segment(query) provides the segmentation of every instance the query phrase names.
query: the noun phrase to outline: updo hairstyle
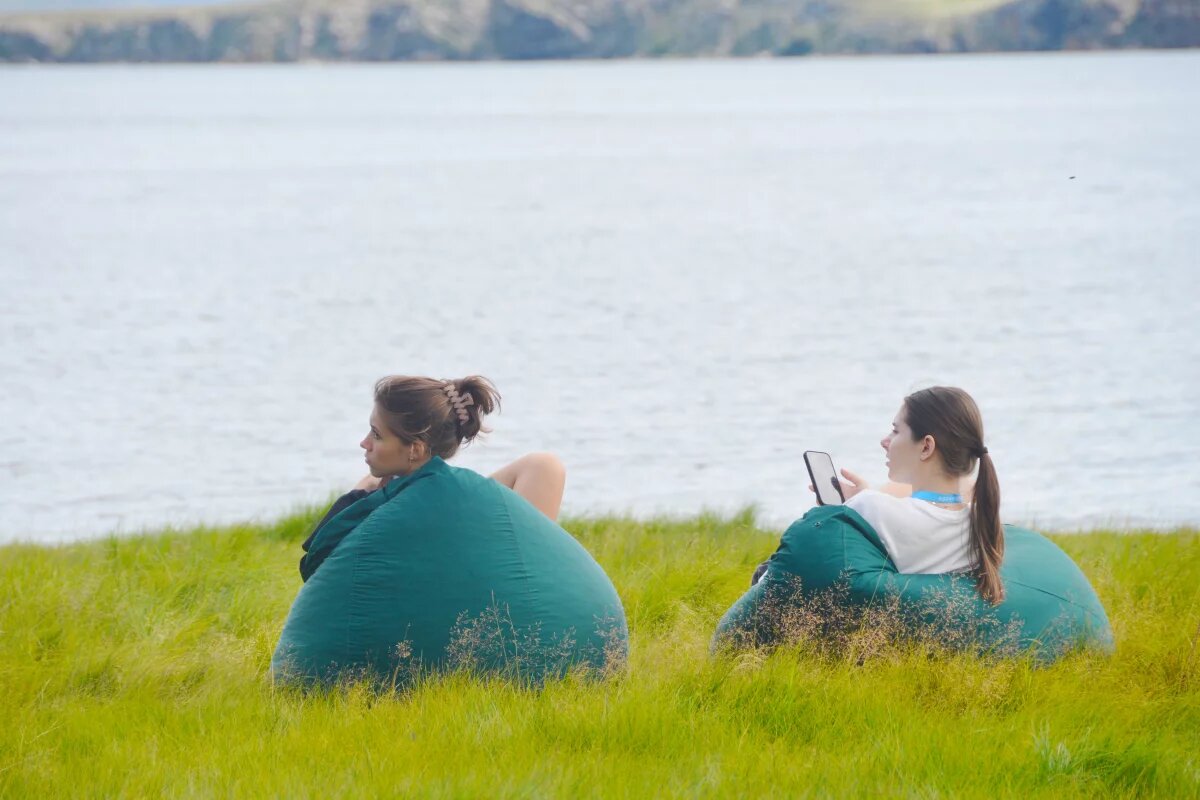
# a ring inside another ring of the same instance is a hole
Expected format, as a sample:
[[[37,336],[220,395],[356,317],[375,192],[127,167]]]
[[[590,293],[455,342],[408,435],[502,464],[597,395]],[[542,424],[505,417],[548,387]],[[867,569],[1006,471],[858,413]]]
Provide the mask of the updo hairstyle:
[[[382,378],[375,385],[374,399],[381,417],[389,430],[406,443],[423,442],[432,454],[447,460],[463,445],[490,431],[482,425],[482,417],[499,409],[500,395],[491,381],[484,377],[475,375],[455,380],[440,380],[435,378],[396,375]]]

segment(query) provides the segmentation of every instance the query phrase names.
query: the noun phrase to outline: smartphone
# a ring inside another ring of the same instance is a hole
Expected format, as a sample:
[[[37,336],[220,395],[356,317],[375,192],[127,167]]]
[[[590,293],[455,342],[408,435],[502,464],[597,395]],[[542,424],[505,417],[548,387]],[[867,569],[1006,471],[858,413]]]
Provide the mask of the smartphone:
[[[803,456],[812,485],[816,491],[817,504],[822,505],[839,505],[844,503],[844,498],[832,459],[828,453],[817,451],[804,451]]]

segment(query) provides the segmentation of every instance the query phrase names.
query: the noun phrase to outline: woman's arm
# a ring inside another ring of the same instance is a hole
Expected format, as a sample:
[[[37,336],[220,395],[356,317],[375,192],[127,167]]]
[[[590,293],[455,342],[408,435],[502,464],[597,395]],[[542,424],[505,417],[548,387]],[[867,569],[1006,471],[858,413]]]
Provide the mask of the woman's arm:
[[[550,453],[541,452],[525,455],[500,469],[490,476],[494,480],[511,489],[526,499],[540,511],[552,520],[556,520],[559,512],[565,485],[565,467],[558,457]]]

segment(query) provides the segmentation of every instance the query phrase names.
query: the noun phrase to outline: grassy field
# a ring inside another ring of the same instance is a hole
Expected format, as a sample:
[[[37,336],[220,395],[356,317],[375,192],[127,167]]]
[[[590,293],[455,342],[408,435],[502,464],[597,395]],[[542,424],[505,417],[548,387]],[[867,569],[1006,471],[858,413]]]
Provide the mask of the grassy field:
[[[537,691],[460,675],[429,681],[402,695],[377,696],[357,686],[309,696],[271,687],[265,675],[278,632],[297,588],[298,543],[314,518],[304,512],[275,524],[173,532],[48,548],[0,547],[0,796],[132,796],[709,797],[885,796],[944,797],[1200,796],[1200,533],[1185,530],[1170,535],[1097,532],[1055,537],[1088,574],[1109,611],[1119,646],[1113,658],[1077,654],[1050,668],[889,647],[865,659],[804,645],[774,652],[710,658],[707,645],[717,618],[745,588],[750,568],[773,549],[778,534],[756,528],[752,516],[643,522],[615,519],[573,520],[566,524],[610,573],[626,605],[632,634],[629,673],[599,684],[567,679]]]

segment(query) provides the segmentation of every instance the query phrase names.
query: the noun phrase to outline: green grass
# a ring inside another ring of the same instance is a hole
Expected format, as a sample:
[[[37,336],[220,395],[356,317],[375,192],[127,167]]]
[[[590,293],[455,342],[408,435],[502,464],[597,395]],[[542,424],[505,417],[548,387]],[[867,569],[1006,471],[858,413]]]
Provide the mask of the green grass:
[[[1075,655],[1049,668],[891,647],[864,660],[800,646],[774,652],[710,658],[707,645],[717,618],[745,588],[749,570],[773,549],[778,534],[756,528],[752,516],[640,522],[621,519],[572,520],[566,524],[610,573],[626,605],[632,632],[629,673],[599,684],[568,678],[535,691],[498,681],[454,675],[425,682],[405,694],[379,696],[359,686],[310,695],[272,688],[266,677],[270,654],[298,584],[298,542],[315,517],[305,512],[273,525],[171,532],[48,548],[21,545],[0,548],[0,796],[133,796],[706,797],[885,796],[944,797],[1200,796],[1200,533],[1185,530],[1170,534],[1098,532],[1055,537],[1090,577],[1110,613],[1118,644],[1115,656]]]

